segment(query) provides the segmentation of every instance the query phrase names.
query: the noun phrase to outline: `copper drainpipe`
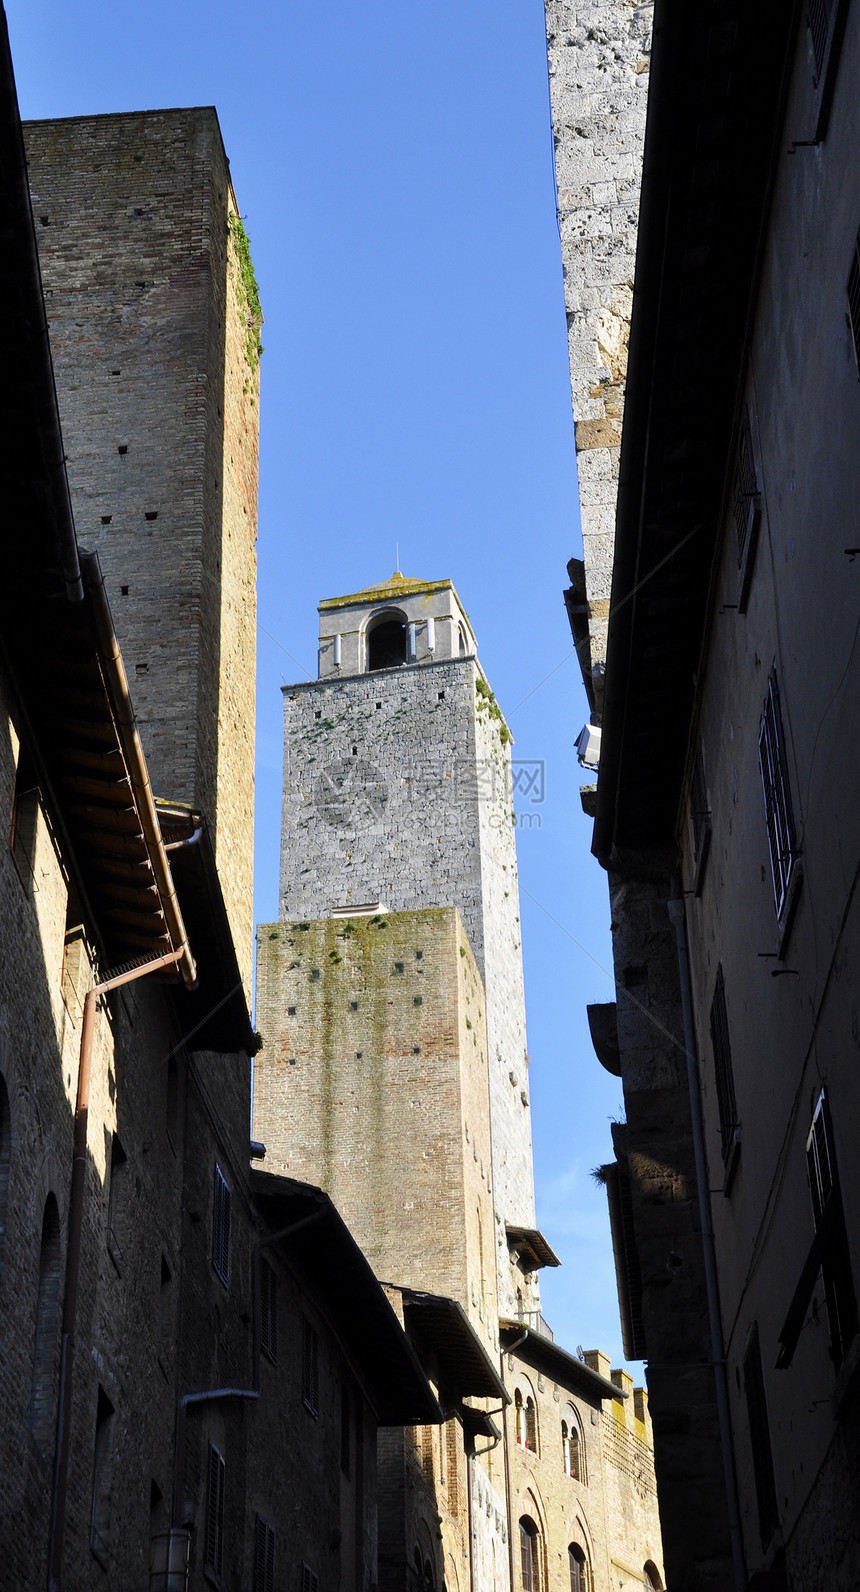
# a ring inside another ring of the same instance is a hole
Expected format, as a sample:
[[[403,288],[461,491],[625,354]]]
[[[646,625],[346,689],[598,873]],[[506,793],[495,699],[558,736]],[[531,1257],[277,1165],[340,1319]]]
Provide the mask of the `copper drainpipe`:
[[[90,988],[84,1002],[74,1130],[74,1149],[68,1219],[66,1270],[63,1303],[62,1332],[56,1449],[49,1543],[49,1592],[60,1592],[63,1584],[63,1543],[68,1487],[73,1358],[80,1271],[81,1243],[86,1175],[88,1119],[95,1015],[98,998],[105,993],[167,967],[174,966],[189,955],[186,942],[179,948],[119,972]]]

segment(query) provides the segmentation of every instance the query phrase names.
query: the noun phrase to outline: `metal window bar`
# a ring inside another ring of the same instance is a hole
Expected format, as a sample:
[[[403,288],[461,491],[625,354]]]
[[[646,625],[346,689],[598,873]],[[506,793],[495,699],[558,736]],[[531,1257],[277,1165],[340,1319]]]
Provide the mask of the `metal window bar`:
[[[728,1026],[723,969],[720,963],[717,972],[710,1014],[710,1029],[713,1053],[723,1159],[728,1160],[738,1122],[729,1031]]]
[[[759,734],[759,752],[769,850],[777,915],[781,914],[784,905],[795,854],[795,826],[788,780],[776,669],[770,675]]]

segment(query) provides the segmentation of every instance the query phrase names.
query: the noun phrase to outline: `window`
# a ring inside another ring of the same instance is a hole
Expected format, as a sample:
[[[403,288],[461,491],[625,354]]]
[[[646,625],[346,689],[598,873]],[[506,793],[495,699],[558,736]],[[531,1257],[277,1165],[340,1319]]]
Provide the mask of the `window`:
[[[651,1589],[651,1592],[663,1592],[663,1583],[659,1572],[653,1561],[648,1560],[643,1569],[646,1587]]]
[[[61,1262],[59,1213],[55,1197],[51,1194],[47,1198],[44,1210],[40,1250],[35,1337],[29,1417],[30,1431],[43,1454],[47,1454],[53,1438],[54,1427],[61,1298]]]
[[[855,360],[860,373],[860,232],[854,244],[851,266],[846,286],[849,322],[852,336]]]
[[[857,1310],[842,1203],[833,1150],[833,1137],[826,1094],[822,1089],[814,1115],[806,1147],[807,1165],[816,1236],[821,1238],[821,1272],[824,1288],[830,1335],[831,1356],[837,1369],[841,1366],[849,1343],[857,1329]]]
[[[776,1491],[758,1329],[754,1324],[743,1360],[743,1381],[747,1410],[759,1522],[762,1547],[766,1547],[777,1524],[778,1515]]]
[[[737,540],[737,559],[739,568],[743,563],[755,517],[760,511],[760,502],[754,458],[749,414],[747,410],[742,419],[738,440],[732,488],[732,508]]]
[[[302,1383],[303,1400],[307,1409],[315,1416],[319,1414],[319,1368],[318,1335],[306,1318],[303,1322]]]
[[[208,1450],[207,1494],[204,1551],[205,1555],[205,1567],[216,1580],[220,1580],[223,1568],[224,1507],[225,1499],[225,1461],[217,1448],[210,1443]]]
[[[820,141],[825,135],[830,103],[834,86],[848,0],[808,0],[807,9],[813,65],[813,80],[815,92],[815,123],[812,133],[813,140]]]
[[[118,1272],[122,1271],[125,1237],[124,1227],[126,1215],[128,1166],[127,1159],[118,1136],[115,1132],[112,1136],[108,1201],[107,1243],[109,1252]]]
[[[10,848],[20,877],[27,890],[35,888],[35,872],[36,848],[40,794],[35,765],[22,744],[20,748],[16,772],[10,840]]]
[[[525,1403],[525,1447],[537,1453],[537,1415],[534,1401],[529,1395]]]
[[[711,834],[711,814],[706,785],[702,747],[700,742],[697,750],[693,767],[690,791],[690,816],[693,844],[694,888],[696,895],[700,893],[704,875],[704,870],[710,846]]]
[[[375,622],[371,621],[367,634],[367,666],[369,672],[395,667],[406,663],[407,639],[407,628],[401,616],[388,613],[380,616],[379,620]]]
[[[273,1363],[277,1362],[278,1345],[277,1332],[277,1277],[275,1271],[265,1258],[261,1257],[260,1262],[260,1345],[262,1350]]]
[[[529,1517],[522,1517],[519,1522],[521,1567],[521,1583],[523,1592],[541,1592],[540,1555],[539,1533],[535,1522]]]
[[[319,1582],[317,1574],[305,1563],[302,1566],[302,1585],[301,1592],[319,1592]]]
[[[253,1579],[253,1592],[274,1592],[275,1582],[275,1529],[258,1515],[255,1522],[254,1570]]]
[[[723,969],[720,963],[718,967],[710,1013],[710,1030],[713,1053],[723,1159],[727,1172],[739,1145],[739,1127],[734,1085],[732,1060],[728,1027]]]
[[[97,1403],[92,1495],[91,1530],[91,1548],[101,1563],[107,1568],[109,1550],[110,1516],[114,1422],[114,1406],[103,1389],[99,1386]]]
[[[221,1281],[227,1286],[229,1282],[230,1266],[230,1235],[231,1191],[219,1167],[216,1163],[214,1185],[212,1253],[212,1264]]]
[[[347,1387],[341,1387],[341,1413],[340,1442],[341,1452],[340,1463],[342,1471],[346,1476],[350,1476],[351,1462],[351,1439],[350,1435],[351,1421],[350,1396]]]
[[[579,1544],[571,1544],[568,1549],[571,1592],[590,1592],[590,1587],[588,1571],[588,1564],[584,1550]]]
[[[562,1421],[561,1429],[562,1437],[562,1456],[564,1473],[571,1478],[581,1482],[585,1481],[584,1459],[584,1449],[576,1418],[570,1410],[566,1420]]]
[[[460,1507],[460,1427],[456,1418],[451,1418],[446,1425],[446,1474],[449,1509],[454,1518],[458,1516]]]
[[[759,734],[759,752],[769,850],[776,910],[779,917],[784,907],[796,851],[796,836],[789,781],[777,675],[774,667],[770,674]]]

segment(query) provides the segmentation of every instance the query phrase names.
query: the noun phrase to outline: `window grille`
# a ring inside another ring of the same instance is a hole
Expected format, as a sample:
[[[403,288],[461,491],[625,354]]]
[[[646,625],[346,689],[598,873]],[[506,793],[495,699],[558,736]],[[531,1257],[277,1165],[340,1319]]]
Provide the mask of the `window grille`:
[[[751,1445],[760,1534],[763,1548],[766,1546],[777,1524],[778,1508],[758,1330],[755,1323],[744,1357],[743,1366],[743,1378]]]
[[[260,1344],[263,1351],[273,1363],[277,1362],[278,1347],[277,1330],[277,1277],[274,1270],[265,1258],[261,1257],[260,1266]]]
[[[319,1581],[317,1575],[306,1563],[302,1565],[302,1592],[319,1592]]]
[[[852,336],[855,360],[860,372],[860,232],[854,244],[851,266],[846,286],[849,320]]]
[[[205,1566],[220,1581],[223,1568],[224,1502],[226,1462],[217,1448],[210,1443],[208,1453],[208,1473],[205,1541]]]
[[[303,1325],[302,1382],[304,1404],[314,1416],[319,1414],[319,1371],[318,1334],[305,1318]]]
[[[253,1592],[274,1592],[275,1584],[275,1532],[273,1527],[257,1515],[255,1525]]]
[[[724,1162],[728,1161],[736,1140],[738,1121],[725,995],[724,977],[721,963],[718,967],[710,1013],[710,1030],[713,1053],[723,1158]]]
[[[228,1284],[230,1271],[230,1237],[231,1191],[219,1167],[216,1163],[214,1184],[212,1255],[213,1267],[225,1286]]]
[[[774,667],[770,674],[759,734],[759,754],[776,914],[782,915],[796,851],[796,835],[789,781],[777,675]]]

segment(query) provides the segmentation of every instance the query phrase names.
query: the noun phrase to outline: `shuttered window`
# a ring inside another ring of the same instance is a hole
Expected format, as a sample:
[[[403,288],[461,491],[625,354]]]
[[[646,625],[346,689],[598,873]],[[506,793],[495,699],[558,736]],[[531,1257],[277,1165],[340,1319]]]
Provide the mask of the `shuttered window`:
[[[858,1329],[857,1308],[843,1206],[833,1146],[833,1132],[826,1092],[821,1090],[806,1145],[807,1166],[813,1213],[820,1250],[821,1266],[830,1335],[830,1353],[836,1370],[842,1365],[850,1342]]]
[[[273,1363],[277,1362],[278,1347],[277,1330],[277,1276],[271,1265],[261,1256],[260,1267],[260,1342],[262,1350]]]
[[[710,1029],[713,1053],[723,1159],[729,1161],[736,1139],[738,1120],[726,1004],[723,969],[719,964],[710,1014]]]
[[[317,1574],[306,1563],[302,1565],[302,1592],[319,1592],[319,1582]]]
[[[212,1243],[212,1261],[215,1271],[226,1286],[229,1282],[230,1266],[230,1237],[231,1191],[219,1167],[216,1163],[214,1183]]]
[[[541,1592],[539,1539],[536,1524],[528,1517],[521,1517],[519,1524],[520,1529],[521,1581],[523,1592]]]
[[[795,855],[796,836],[788,773],[777,675],[774,667],[770,674],[759,734],[759,753],[769,851],[776,911],[779,916],[784,906]]]
[[[275,1584],[275,1532],[273,1527],[257,1515],[255,1525],[253,1592],[274,1592]]]
[[[319,1415],[319,1358],[318,1335],[306,1318],[303,1323],[302,1368],[302,1387],[304,1404],[312,1414]]]
[[[744,1357],[743,1368],[744,1393],[746,1401],[760,1531],[762,1546],[766,1547],[777,1524],[778,1514],[775,1480],[758,1330],[755,1323]]]
[[[860,232],[855,242],[846,289],[847,294],[849,319],[853,342],[855,360],[860,373]]]
[[[207,1503],[205,1537],[205,1565],[215,1578],[220,1580],[223,1568],[224,1504],[225,1486],[225,1461],[217,1448],[210,1443],[208,1451]]]

